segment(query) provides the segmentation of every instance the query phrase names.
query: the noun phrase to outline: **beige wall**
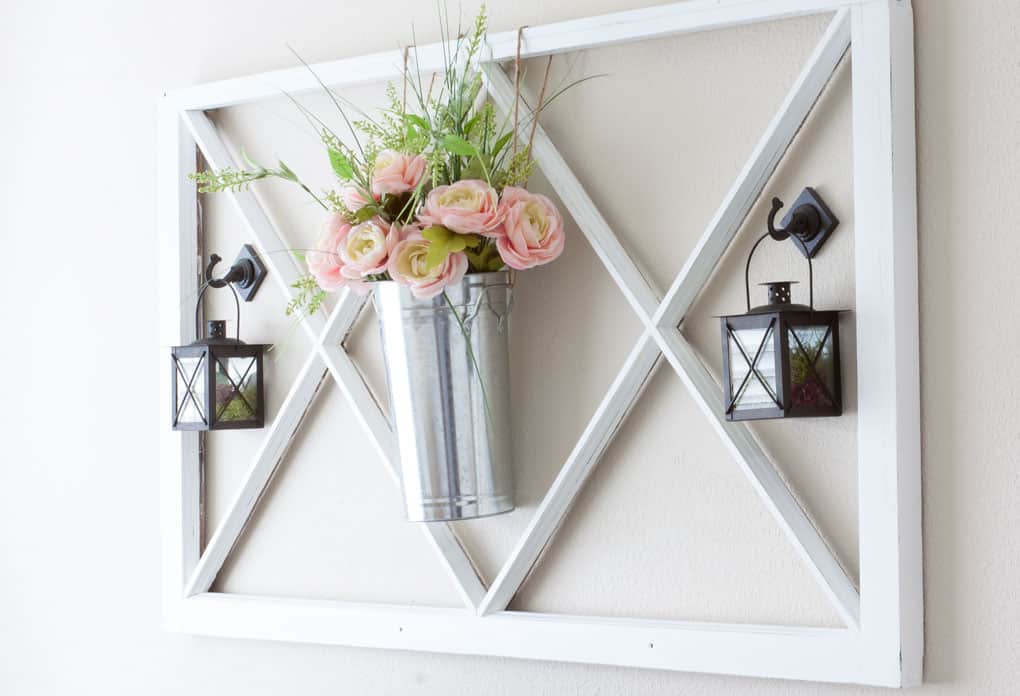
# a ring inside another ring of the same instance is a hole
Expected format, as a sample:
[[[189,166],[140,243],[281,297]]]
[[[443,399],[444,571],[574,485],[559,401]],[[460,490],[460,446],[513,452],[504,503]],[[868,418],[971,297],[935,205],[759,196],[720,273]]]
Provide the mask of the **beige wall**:
[[[0,693],[564,693],[827,694],[867,690],[574,665],[195,638],[160,631],[156,435],[166,415],[153,398],[163,356],[154,350],[155,103],[162,89],[290,65],[284,41],[315,61],[389,48],[407,37],[411,19],[423,41],[436,37],[430,5],[394,0],[368,4],[186,3],[148,8],[126,3],[0,6],[1,81],[6,97],[0,120],[2,239],[6,257],[0,313],[3,318],[0,495]],[[925,694],[1014,694],[1018,517],[1011,506],[1020,423],[1011,409],[1018,370],[1007,360],[1018,334],[1011,309],[1020,244],[1001,223],[1020,214],[1011,190],[1020,126],[1016,3],[916,0],[927,646]],[[659,371],[516,607],[546,611],[833,625],[837,620],[668,367]],[[660,287],[677,271],[823,27],[823,18],[585,52],[556,62],[554,75],[612,73],[575,91],[550,111],[547,128],[630,250]],[[325,395],[219,587],[231,591],[445,604],[456,601],[415,530],[397,519],[395,493],[332,390]],[[568,251],[558,264],[524,275],[513,330],[517,470],[521,509],[510,516],[463,524],[461,531],[487,576],[495,572],[634,340],[638,326],[576,228],[569,229]],[[844,64],[767,191],[790,201],[805,184],[818,186],[844,223],[818,261],[818,304],[853,308],[853,237],[848,66]],[[769,423],[756,430],[852,571],[856,573],[855,404],[851,369],[846,417],[809,423],[793,438],[789,425]],[[329,180],[313,145],[286,104],[274,102],[217,114],[232,141],[267,159],[280,153],[318,185]],[[685,332],[715,371],[719,366],[715,314],[741,307],[740,268],[752,237],[746,230],[685,323]],[[245,313],[245,336],[279,344],[272,367],[278,385],[295,372],[306,340],[281,317],[279,299],[270,288]],[[498,30],[638,6],[643,0],[584,3],[493,2],[492,27]],[[209,516],[220,515],[258,434],[213,438]],[[272,214],[298,245],[314,238],[318,215],[291,190],[271,185],[262,190]],[[212,199],[207,204],[212,242],[228,257],[242,236],[227,207]],[[350,344],[374,385],[382,386],[370,317]],[[795,258],[773,248],[755,265],[762,276],[804,274]],[[378,89],[365,87],[349,95],[365,104],[378,102]],[[761,203],[752,213],[754,232],[765,216]]]

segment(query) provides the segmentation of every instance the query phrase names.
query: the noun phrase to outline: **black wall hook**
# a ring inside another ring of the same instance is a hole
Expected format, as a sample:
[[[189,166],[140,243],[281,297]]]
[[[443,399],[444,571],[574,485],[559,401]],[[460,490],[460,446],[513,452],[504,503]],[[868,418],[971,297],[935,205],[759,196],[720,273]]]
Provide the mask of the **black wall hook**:
[[[247,302],[253,300],[267,272],[266,268],[257,253],[251,245],[245,244],[226,274],[219,278],[213,278],[213,268],[223,259],[216,254],[210,255],[210,260],[205,270],[205,279],[209,287],[222,288],[229,284],[233,286],[240,298]]]
[[[814,189],[807,187],[798,197],[788,213],[783,219],[781,228],[775,228],[775,216],[784,205],[778,197],[772,198],[772,206],[767,220],[768,233],[774,240],[781,241],[793,236],[799,243],[795,245],[807,258],[814,257],[839,223],[823,200]]]

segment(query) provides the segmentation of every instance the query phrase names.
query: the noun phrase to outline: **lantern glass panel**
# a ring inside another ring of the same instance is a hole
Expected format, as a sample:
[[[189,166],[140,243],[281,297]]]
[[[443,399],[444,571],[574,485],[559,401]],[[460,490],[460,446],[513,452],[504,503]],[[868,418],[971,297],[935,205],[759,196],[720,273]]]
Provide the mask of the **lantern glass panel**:
[[[216,418],[217,422],[239,422],[255,420],[258,402],[258,362],[256,357],[248,356],[230,357],[222,356],[215,359],[215,398]]]
[[[733,396],[734,411],[774,408],[776,404],[777,380],[775,345],[772,326],[765,327],[734,329],[730,332],[728,341],[730,374],[730,392]],[[752,374],[752,363],[756,374]]]
[[[834,400],[837,389],[836,360],[833,348],[833,336],[830,324],[788,326],[788,341],[790,364],[790,406],[794,408],[805,407],[832,407],[837,406]]]
[[[206,353],[196,356],[175,356],[177,387],[176,391],[177,401],[176,407],[177,423],[181,425],[192,424],[206,424],[206,420],[204,412],[206,401],[206,388],[207,382],[205,361]]]

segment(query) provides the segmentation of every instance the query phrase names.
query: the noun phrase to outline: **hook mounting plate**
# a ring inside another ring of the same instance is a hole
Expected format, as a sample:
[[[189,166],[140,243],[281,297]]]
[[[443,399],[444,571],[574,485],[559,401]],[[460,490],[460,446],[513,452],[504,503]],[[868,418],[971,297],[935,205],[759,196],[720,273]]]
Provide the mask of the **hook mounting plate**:
[[[253,300],[267,273],[267,269],[253,246],[244,243],[231,268],[244,268],[244,277],[233,283],[238,295],[243,301],[248,302]]]
[[[839,220],[835,216],[818,193],[812,187],[806,187],[790,207],[781,221],[781,225],[785,228],[791,224],[794,215],[801,206],[808,206],[815,209],[818,215],[819,223],[816,233],[808,239],[802,239],[804,245],[795,244],[798,250],[808,258],[814,257],[839,224]]]

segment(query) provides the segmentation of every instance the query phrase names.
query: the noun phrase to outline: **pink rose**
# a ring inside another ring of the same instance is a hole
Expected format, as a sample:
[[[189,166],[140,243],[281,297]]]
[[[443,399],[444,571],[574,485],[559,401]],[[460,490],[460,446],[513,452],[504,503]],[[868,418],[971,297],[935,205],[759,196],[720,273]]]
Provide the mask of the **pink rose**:
[[[425,225],[440,225],[460,234],[479,234],[495,238],[500,235],[499,227],[502,220],[499,209],[497,192],[484,181],[476,180],[462,180],[450,185],[438,186],[429,193],[418,217]]]
[[[390,256],[388,270],[391,276],[396,282],[409,287],[413,295],[419,299],[431,298],[442,292],[447,285],[459,283],[468,269],[468,260],[463,252],[452,253],[436,268],[429,270],[426,259],[430,242],[422,237],[420,233],[414,231],[405,240],[398,243]]]
[[[326,223],[326,230],[316,243],[315,250],[308,253],[306,257],[308,268],[320,287],[327,292],[334,291],[347,284],[348,280],[342,273],[344,262],[338,251],[351,226],[340,214],[333,214]]]
[[[381,194],[401,194],[415,189],[423,179],[427,168],[426,159],[420,155],[411,156],[387,149],[378,153],[373,168],[372,188],[374,193]]]
[[[384,272],[391,253],[399,240],[399,230],[393,228],[381,218],[377,216],[370,220],[349,227],[346,233],[342,234],[339,240],[338,252],[344,265],[340,271],[343,276],[352,280],[360,280],[368,276]]]
[[[531,193],[521,188],[508,186],[504,190],[500,205],[504,234],[497,238],[497,248],[504,262],[512,268],[522,270],[551,262],[562,253],[565,241],[562,217],[551,201],[543,195]]]
[[[345,207],[352,212],[356,212],[370,202],[362,188],[354,184],[345,184],[340,188],[339,193],[341,199]]]

